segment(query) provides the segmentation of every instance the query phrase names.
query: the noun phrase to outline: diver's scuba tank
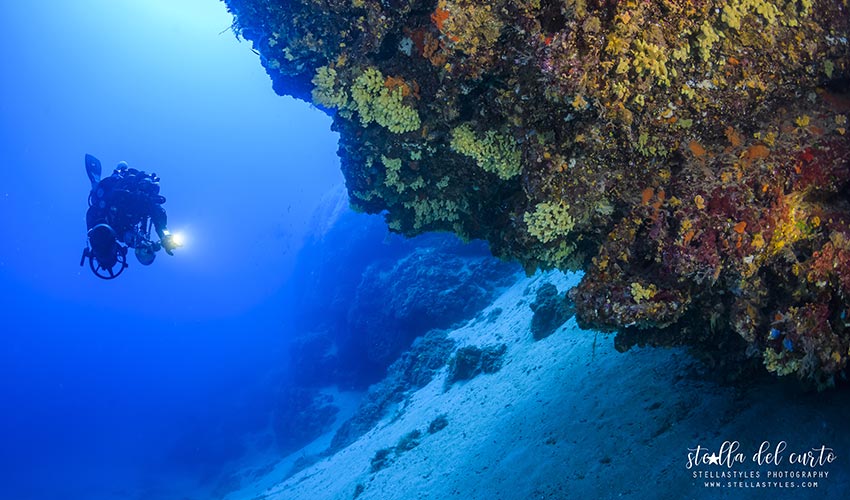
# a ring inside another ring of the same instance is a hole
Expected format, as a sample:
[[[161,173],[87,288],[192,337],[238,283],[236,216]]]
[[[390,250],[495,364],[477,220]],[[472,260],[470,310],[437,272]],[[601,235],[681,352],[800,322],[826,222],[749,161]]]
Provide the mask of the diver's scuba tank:
[[[80,264],[82,267],[88,257],[90,267],[94,274],[103,279],[113,279],[120,275],[127,266],[126,259],[127,249],[118,242],[118,238],[114,230],[107,224],[100,223],[94,226],[87,232],[87,240],[88,246],[84,249]]]

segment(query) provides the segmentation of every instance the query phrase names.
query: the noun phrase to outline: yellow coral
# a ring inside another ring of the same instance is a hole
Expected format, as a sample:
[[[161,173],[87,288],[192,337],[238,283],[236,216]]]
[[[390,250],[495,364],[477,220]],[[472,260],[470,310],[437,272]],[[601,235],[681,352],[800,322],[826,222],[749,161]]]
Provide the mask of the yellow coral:
[[[583,266],[582,261],[583,256],[579,253],[575,252],[576,248],[573,243],[569,243],[564,241],[553,247],[546,247],[535,251],[533,255],[539,261],[539,265],[543,268],[553,268],[576,270],[582,269]]]
[[[483,138],[479,138],[468,124],[463,124],[453,129],[450,145],[453,150],[466,156],[472,157],[476,161],[477,165],[486,171],[493,173],[506,180],[518,175],[521,171],[521,155],[513,138],[493,131],[487,131]]]
[[[454,222],[460,219],[460,212],[463,208],[456,201],[443,199],[428,198],[423,200],[418,199],[406,202],[403,204],[405,208],[412,210],[414,214],[414,220],[413,227],[417,230],[421,229],[427,225],[440,221],[447,222]]]
[[[481,50],[487,50],[495,44],[501,33],[504,23],[496,13],[499,9],[486,3],[479,2],[475,0],[447,0],[444,5],[445,19],[440,23],[441,29],[454,44],[456,48],[469,55],[474,55]]]
[[[755,249],[760,249],[764,247],[765,243],[762,233],[758,233],[756,234],[755,234],[751,242],[752,247]]]
[[[679,61],[686,61],[690,53],[690,45],[684,44],[678,48],[673,50],[672,54],[673,58]]]
[[[526,212],[523,217],[528,229],[528,233],[536,237],[541,243],[547,243],[556,239],[567,235],[573,228],[576,223],[569,212],[569,205],[562,200],[555,202],[546,202],[537,204],[533,212]]]
[[[629,42],[625,39],[620,37],[615,34],[611,34],[609,37],[608,42],[605,48],[606,52],[611,55],[618,55],[623,53],[627,50],[629,46]]]
[[[747,14],[756,13],[762,17],[768,25],[772,25],[782,14],[780,10],[772,3],[764,0],[735,0],[737,1],[727,2],[723,7],[721,13],[721,20],[727,24],[730,28],[737,30],[741,29],[741,21]]]
[[[364,126],[374,121],[394,133],[404,133],[419,129],[421,125],[420,117],[415,109],[403,103],[403,89],[400,85],[390,90],[385,84],[385,78],[377,68],[366,68],[355,80],[351,89],[352,98],[354,102],[351,107],[359,114],[361,122]]]
[[[661,83],[665,85],[669,85],[668,71],[666,65],[668,59],[663,48],[657,45],[640,40],[635,40],[634,45],[634,54],[633,65],[638,74],[642,76],[648,74],[652,75]]]
[[[789,375],[798,371],[801,369],[801,363],[799,359],[793,358],[791,356],[788,352],[784,351],[777,353],[773,348],[767,348],[763,354],[763,361],[767,370],[781,376]]]
[[[315,103],[331,108],[338,108],[345,113],[355,111],[359,114],[361,123],[365,126],[373,121],[395,133],[403,133],[417,130],[421,124],[418,112],[413,108],[404,104],[404,86],[397,86],[391,89],[386,86],[384,77],[376,68],[367,68],[355,80],[350,89],[352,102],[346,89],[340,82],[336,70],[329,66],[323,66],[318,68],[312,80],[313,85],[312,96]]]
[[[787,208],[787,217],[780,219],[777,223],[771,239],[767,248],[767,254],[773,256],[783,249],[806,237],[806,223],[807,215],[802,205],[803,193],[796,192],[787,196],[783,201]]]
[[[657,288],[653,283],[645,287],[641,284],[637,282],[633,282],[630,286],[630,292],[635,303],[639,303],[644,300],[648,300],[653,298],[657,292]]]
[[[697,36],[697,40],[699,47],[700,58],[701,57],[703,61],[708,61],[710,57],[712,45],[720,40],[720,34],[716,31],[708,20],[705,20],[701,26],[699,34]]]
[[[419,176],[407,185],[401,180],[400,175],[402,164],[401,158],[389,158],[382,155],[381,159],[386,171],[384,184],[388,187],[394,189],[400,194],[409,189],[420,189],[426,186],[423,178]]]
[[[385,180],[385,185],[388,187],[393,188],[399,193],[403,193],[405,186],[401,181],[399,176],[401,168],[402,162],[400,158],[392,159],[382,155],[382,162],[386,169]]]
[[[312,91],[312,98],[315,103],[331,108],[342,108],[347,106],[348,102],[348,95],[344,88],[338,88],[337,73],[335,69],[328,66],[323,66],[318,68],[312,82],[315,87]]]
[[[826,74],[827,78],[832,78],[833,73],[835,68],[834,64],[831,60],[827,59],[823,62],[824,70],[825,75]]]

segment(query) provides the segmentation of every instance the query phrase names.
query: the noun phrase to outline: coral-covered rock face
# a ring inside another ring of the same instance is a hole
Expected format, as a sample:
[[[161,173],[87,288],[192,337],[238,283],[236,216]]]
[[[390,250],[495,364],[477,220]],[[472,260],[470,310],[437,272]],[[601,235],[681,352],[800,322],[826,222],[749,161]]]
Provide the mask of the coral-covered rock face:
[[[689,344],[714,355],[759,354],[769,371],[826,381],[848,365],[850,191],[847,81],[850,77],[850,13],[847,0],[666,0],[656,1],[614,0],[325,0],[227,0],[239,34],[253,42],[278,92],[309,100],[331,113],[340,138],[340,156],[353,206],[368,212],[385,212],[391,230],[410,235],[439,229],[489,241],[494,254],[521,261],[528,268],[584,269],[587,273],[574,295],[580,322],[622,332],[621,347],[636,343]]]

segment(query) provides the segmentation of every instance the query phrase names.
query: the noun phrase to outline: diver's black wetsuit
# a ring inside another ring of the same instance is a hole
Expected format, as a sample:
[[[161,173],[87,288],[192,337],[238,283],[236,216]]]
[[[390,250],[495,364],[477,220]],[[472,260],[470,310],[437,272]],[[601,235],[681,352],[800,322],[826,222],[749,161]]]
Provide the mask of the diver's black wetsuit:
[[[149,216],[159,237],[164,243],[167,239],[167,216],[162,204],[166,199],[159,194],[159,187],[156,176],[134,169],[116,169],[112,175],[99,181],[93,188],[90,194],[90,206],[86,215],[86,219],[88,230],[101,223],[108,224],[115,232],[119,240],[131,247],[136,247],[134,228]],[[170,255],[171,251],[170,245],[164,245],[166,250]]]

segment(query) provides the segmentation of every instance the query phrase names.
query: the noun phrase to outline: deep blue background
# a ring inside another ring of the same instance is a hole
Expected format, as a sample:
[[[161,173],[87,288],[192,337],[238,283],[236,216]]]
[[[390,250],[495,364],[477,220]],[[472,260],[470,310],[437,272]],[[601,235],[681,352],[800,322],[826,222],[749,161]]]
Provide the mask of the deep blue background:
[[[310,216],[324,193],[342,184],[329,118],[304,103],[275,96],[254,52],[227,30],[233,19],[217,0],[79,0],[67,1],[0,2],[0,155],[0,221],[0,499],[181,498],[183,493],[204,490],[226,461],[248,451],[239,437],[266,426],[266,406],[272,400],[290,322],[282,287],[293,268],[295,256],[311,226]],[[103,282],[78,265],[84,243],[86,199],[89,187],[82,162],[85,152],[100,158],[107,173],[120,160],[160,175],[171,230],[185,232],[187,243],[172,258],[162,253],[149,269],[133,263],[115,282]]]

